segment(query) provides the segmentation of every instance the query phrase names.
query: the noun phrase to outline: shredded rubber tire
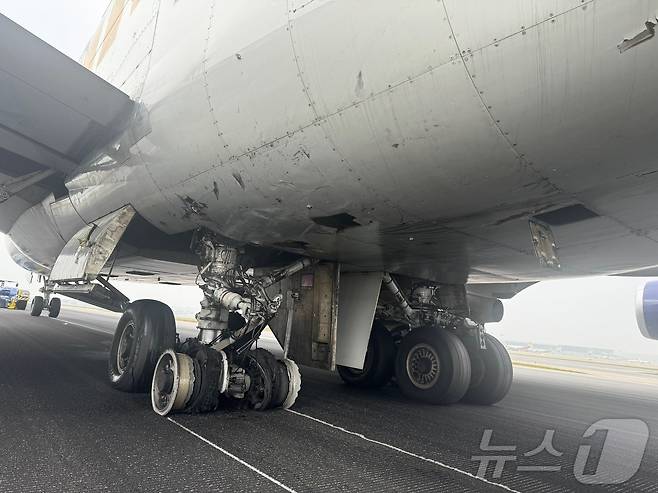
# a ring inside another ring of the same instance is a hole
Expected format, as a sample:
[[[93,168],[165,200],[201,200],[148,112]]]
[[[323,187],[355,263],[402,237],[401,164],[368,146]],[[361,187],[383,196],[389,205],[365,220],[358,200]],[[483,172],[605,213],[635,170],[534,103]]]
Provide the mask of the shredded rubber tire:
[[[272,401],[277,385],[278,373],[278,369],[274,355],[263,349],[260,348],[248,351],[245,357],[245,369],[251,378],[252,386],[260,380],[260,387],[262,387],[262,396],[254,393],[255,387],[248,390],[246,399],[250,408],[259,411],[263,411],[272,407]]]
[[[188,403],[183,412],[194,414],[212,412],[218,409],[220,402],[219,386],[222,369],[221,357],[220,353],[194,339],[187,339],[180,347],[177,351],[187,354],[192,358],[194,365],[195,382],[193,392]]]

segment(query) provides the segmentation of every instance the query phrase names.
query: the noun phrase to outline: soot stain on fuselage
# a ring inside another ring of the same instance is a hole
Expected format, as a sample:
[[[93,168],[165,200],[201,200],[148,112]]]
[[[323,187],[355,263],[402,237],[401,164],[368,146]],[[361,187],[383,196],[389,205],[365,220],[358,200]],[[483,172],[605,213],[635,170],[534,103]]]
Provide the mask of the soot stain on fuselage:
[[[195,200],[189,196],[183,197],[179,195],[180,200],[184,203],[184,211],[183,218],[190,218],[192,215],[205,216],[205,211],[208,207],[206,203]]]
[[[319,225],[335,229],[339,231],[353,227],[360,226],[362,225],[355,221],[355,217],[347,213],[334,214],[336,215],[312,217],[311,220]]]

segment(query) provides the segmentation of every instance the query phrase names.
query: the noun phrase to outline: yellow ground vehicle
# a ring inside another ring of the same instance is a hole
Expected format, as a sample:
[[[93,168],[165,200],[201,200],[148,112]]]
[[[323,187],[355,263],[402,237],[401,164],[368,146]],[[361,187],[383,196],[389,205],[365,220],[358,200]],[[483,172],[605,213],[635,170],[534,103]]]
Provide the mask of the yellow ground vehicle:
[[[25,310],[30,296],[30,294],[28,290],[18,288],[18,283],[14,286],[9,286],[7,281],[0,281],[0,308],[4,308],[21,310]]]
[[[10,309],[25,310],[31,293],[27,290],[22,289],[18,289],[16,295],[12,297],[7,305],[7,308]]]

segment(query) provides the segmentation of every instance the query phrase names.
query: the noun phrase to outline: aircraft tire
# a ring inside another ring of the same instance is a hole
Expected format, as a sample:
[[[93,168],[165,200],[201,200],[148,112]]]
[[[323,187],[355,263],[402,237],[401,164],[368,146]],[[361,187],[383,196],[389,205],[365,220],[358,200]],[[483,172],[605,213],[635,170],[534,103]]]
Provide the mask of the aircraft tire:
[[[44,303],[44,298],[41,296],[34,296],[31,303],[31,310],[30,315],[33,316],[40,316],[43,309]]]
[[[53,318],[57,318],[60,312],[61,308],[61,299],[56,297],[51,299],[49,305],[49,317]]]
[[[276,360],[272,354],[263,349],[255,349],[248,352],[245,359],[246,361],[245,369],[246,373],[250,378],[251,384],[246,394],[246,398],[249,408],[258,411],[264,411],[273,406],[273,398],[276,398],[278,387],[276,384],[276,380],[279,374]]]
[[[275,361],[275,382],[273,388],[273,395],[271,403],[271,407],[277,407],[281,406],[288,396],[290,384],[287,367],[283,361]]]
[[[459,401],[467,391],[471,380],[471,366],[468,352],[463,342],[454,334],[443,329],[432,327],[427,327],[413,330],[403,339],[398,350],[395,367],[398,386],[407,397],[434,404],[451,404]]]
[[[221,353],[201,343],[195,339],[187,339],[179,348],[180,352],[187,354],[192,359],[193,365],[193,371],[195,378],[192,394],[184,410],[185,413],[194,414],[212,412],[218,408],[220,403],[220,382],[223,377],[223,363]]]
[[[337,371],[344,382],[349,385],[362,388],[376,388],[385,385],[391,378],[393,374],[396,349],[396,345],[389,331],[379,322],[375,321],[373,325],[369,341],[363,369],[362,370],[341,366],[337,366]]]
[[[471,382],[468,390],[463,399],[464,402],[482,405],[492,405],[503,399],[509,391],[513,378],[513,366],[509,355],[503,344],[490,334],[486,334],[486,350],[482,350],[474,344],[468,344],[468,348],[473,370]]]
[[[174,348],[176,343],[176,329],[174,316],[169,306],[154,300],[139,300],[130,304],[123,314],[117,326],[110,352],[108,366],[108,374],[111,386],[118,390],[129,392],[146,392],[150,390],[154,369],[161,354],[167,349]]]

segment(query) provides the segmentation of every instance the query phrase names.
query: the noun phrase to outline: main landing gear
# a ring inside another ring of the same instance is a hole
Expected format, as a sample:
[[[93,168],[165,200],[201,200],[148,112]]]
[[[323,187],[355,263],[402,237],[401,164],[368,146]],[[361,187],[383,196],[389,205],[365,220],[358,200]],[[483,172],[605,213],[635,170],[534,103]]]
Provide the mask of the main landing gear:
[[[266,350],[254,347],[261,333],[279,310],[283,298],[280,287],[268,289],[280,281],[312,265],[314,260],[302,259],[282,268],[250,268],[245,256],[210,233],[204,233],[195,240],[195,251],[200,259],[198,283],[204,294],[197,318],[198,337],[179,341],[171,308],[157,301],[143,300],[129,304],[118,325],[111,350],[108,368],[110,382],[117,389],[129,392],[150,392],[152,407],[157,414],[211,412],[226,404],[237,405],[260,411],[293,406],[301,386],[301,377],[297,364],[285,357],[278,359]],[[346,383],[358,387],[380,387],[394,379],[403,394],[413,399],[435,404],[452,404],[460,401],[486,405],[496,403],[505,397],[512,382],[512,364],[502,343],[484,332],[484,323],[502,315],[502,307],[483,299],[471,306],[464,286],[433,285],[424,281],[404,280],[402,287],[390,274],[384,274],[379,298],[362,369],[338,367],[339,374]],[[330,345],[313,341],[319,349]],[[304,280],[312,287],[313,278]],[[308,347],[313,343],[309,334]]]
[[[30,306],[30,316],[40,316],[44,310],[48,311],[48,316],[52,318],[58,318],[61,308],[61,299],[57,297],[51,297],[51,287],[46,279],[44,277],[44,287],[40,290],[43,292],[43,296],[38,295],[33,297]]]
[[[505,347],[495,337],[484,333],[483,324],[478,324],[465,317],[440,308],[441,302],[436,288],[422,284],[411,289],[411,301],[407,300],[402,290],[390,276],[385,276],[384,283],[392,294],[393,305],[380,307],[372,328],[363,370],[342,367],[338,368],[339,375],[349,385],[361,387],[378,387],[386,384],[394,377],[401,392],[412,399],[434,404],[452,404],[460,401],[483,405],[495,404],[506,396],[511,386],[513,375],[512,363]]]
[[[460,401],[474,404],[489,405],[497,403],[506,396],[511,386],[513,374],[512,363],[505,347],[493,336],[486,334],[486,348],[482,349],[475,339],[468,337],[461,338],[455,332],[439,327],[423,327],[412,330],[396,343],[382,324],[376,322],[373,327],[363,370],[342,367],[338,367],[339,374],[345,383],[352,386],[366,388],[380,387],[387,384],[394,377],[402,393],[413,399],[434,404],[452,404]]]
[[[153,410],[163,416],[173,412],[196,413],[211,412],[231,401],[259,411],[277,407],[288,408],[294,404],[301,386],[301,376],[297,366],[290,358],[277,359],[265,349],[251,349],[263,330],[276,313],[281,303],[282,296],[270,296],[266,290],[269,286],[309,266],[314,261],[303,259],[281,269],[243,269],[238,249],[223,244],[210,234],[205,234],[197,240],[195,249],[201,260],[199,275],[204,296],[197,316],[199,336],[182,342],[177,339],[174,318],[170,308],[154,300],[142,300],[130,304],[119,322],[111,348],[108,369],[111,384],[118,390],[133,392],[150,391]]]

